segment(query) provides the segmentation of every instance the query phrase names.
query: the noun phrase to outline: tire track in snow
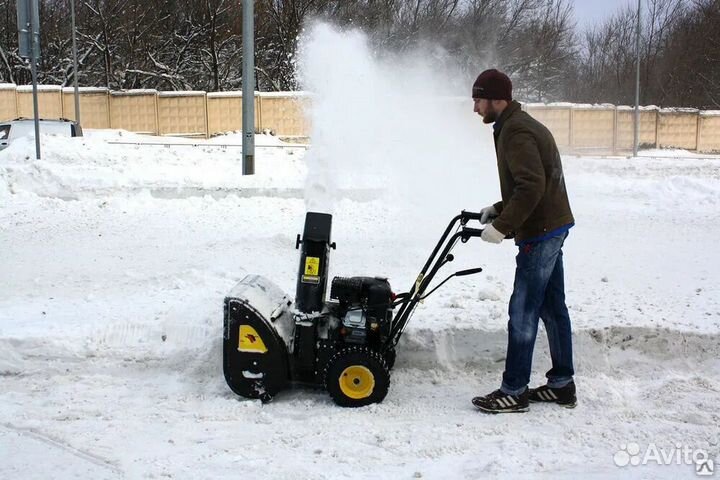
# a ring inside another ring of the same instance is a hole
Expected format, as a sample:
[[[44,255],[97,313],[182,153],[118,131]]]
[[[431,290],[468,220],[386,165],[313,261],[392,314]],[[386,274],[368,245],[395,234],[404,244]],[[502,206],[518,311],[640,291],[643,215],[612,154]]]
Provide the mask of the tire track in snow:
[[[80,459],[91,463],[104,469],[109,470],[120,478],[122,477],[123,471],[113,462],[89,451],[77,448],[73,446],[67,441],[49,435],[41,432],[34,428],[26,427],[19,427],[9,423],[1,423],[1,426],[8,430],[16,432],[21,435],[43,443],[48,446],[65,451]]]

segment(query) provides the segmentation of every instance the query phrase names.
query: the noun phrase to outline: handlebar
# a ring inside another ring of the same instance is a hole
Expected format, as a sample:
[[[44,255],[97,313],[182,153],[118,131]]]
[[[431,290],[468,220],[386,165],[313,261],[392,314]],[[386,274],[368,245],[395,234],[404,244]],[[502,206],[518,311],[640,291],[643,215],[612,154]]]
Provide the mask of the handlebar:
[[[460,238],[463,243],[465,243],[472,237],[482,237],[483,229],[465,227],[461,230],[460,234]]]
[[[409,291],[397,297],[393,305],[400,307],[393,319],[393,325],[388,339],[382,349],[393,348],[397,343],[418,302],[425,298],[453,276],[462,276],[481,272],[480,268],[461,271],[450,276],[430,292],[425,294],[427,288],[440,268],[453,258],[450,252],[458,239],[465,243],[472,237],[481,237],[484,229],[466,227],[467,222],[471,220],[481,220],[482,216],[479,212],[469,212],[464,210],[450,221],[423,267],[414,284]],[[455,233],[450,233],[459,221],[460,226]],[[510,232],[505,238],[510,239],[514,237],[514,233]]]
[[[482,214],[478,212],[470,212],[463,210],[460,215],[460,222],[462,226],[466,225],[469,220],[481,220],[482,216]]]
[[[477,212],[469,212],[463,211],[451,220],[423,267],[414,284],[407,293],[403,295],[399,310],[393,320],[393,324],[388,341],[384,344],[385,349],[395,347],[416,305],[423,297],[426,289],[439,269],[449,260],[450,251],[458,240],[465,242],[471,237],[478,237],[482,235],[482,229],[463,227],[470,220],[481,220],[481,214]],[[451,235],[451,230],[460,222],[462,228]],[[460,273],[466,275],[480,271],[473,269]]]

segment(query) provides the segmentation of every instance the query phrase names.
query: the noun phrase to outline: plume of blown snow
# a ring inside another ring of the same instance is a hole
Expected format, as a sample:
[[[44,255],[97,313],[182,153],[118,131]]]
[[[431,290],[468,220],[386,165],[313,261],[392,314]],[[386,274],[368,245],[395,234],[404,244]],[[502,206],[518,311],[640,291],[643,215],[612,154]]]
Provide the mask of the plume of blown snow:
[[[393,205],[412,223],[445,223],[461,209],[476,210],[499,199],[491,129],[474,113],[470,92],[473,79],[446,65],[452,64],[442,51],[430,48],[397,54],[378,56],[371,48],[365,34],[358,30],[340,28],[327,23],[315,22],[307,27],[300,39],[297,69],[299,81],[303,89],[311,93],[311,106],[308,112],[312,126],[312,146],[306,157],[308,168],[305,197],[307,210],[333,212],[345,189],[376,189],[392,215]]]

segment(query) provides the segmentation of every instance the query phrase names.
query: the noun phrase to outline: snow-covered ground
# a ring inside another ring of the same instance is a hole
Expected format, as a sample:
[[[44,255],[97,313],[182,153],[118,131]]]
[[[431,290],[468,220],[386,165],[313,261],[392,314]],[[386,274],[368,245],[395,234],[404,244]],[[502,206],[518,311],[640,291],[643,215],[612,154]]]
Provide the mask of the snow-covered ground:
[[[471,111],[471,104],[432,100],[452,84],[424,61],[438,55],[430,50],[402,59],[375,60],[361,34],[319,26],[310,29],[301,47],[300,72],[304,88],[314,92],[312,148],[278,148],[277,138],[257,136],[256,176],[242,176],[241,153],[234,136],[176,146],[133,144],[146,142],[181,143],[179,139],[154,139],[117,131],[91,132],[82,139],[43,138],[43,160],[35,161],[32,139],[17,141],[0,156],[0,479],[92,478],[407,479],[420,478],[689,478],[695,475],[692,464],[617,466],[638,459],[653,446],[672,458],[682,448],[705,452],[717,461],[720,448],[720,248],[720,157],[690,158],[687,152],[647,152],[643,158],[563,158],[576,222],[565,247],[567,298],[573,322],[579,406],[573,410],[535,404],[527,414],[490,416],[476,412],[469,399],[498,388],[505,354],[507,304],[512,288],[515,248],[509,241],[498,247],[477,240],[458,245],[448,272],[482,265],[483,274],[453,279],[418,308],[401,343],[388,397],[380,404],[353,410],[338,408],[322,390],[283,391],[270,405],[238,398],[226,387],[221,370],[222,299],[246,273],[262,274],[293,294],[298,264],[295,240],[309,208],[334,214],[330,275],[385,275],[398,293],[409,288],[448,221],[462,209],[477,210],[500,198],[490,131]],[[543,330],[538,335],[533,383],[541,383],[550,363]],[[466,83],[449,96],[468,95]]]
[[[575,330],[579,406],[572,411],[536,404],[524,415],[487,416],[474,411],[469,398],[497,387],[502,370],[505,342],[506,305],[512,286],[514,246],[472,242],[456,247],[455,269],[483,265],[483,274],[453,280],[417,309],[402,343],[389,394],[384,403],[356,410],[337,408],[322,391],[298,390],[285,392],[269,405],[236,398],[225,385],[221,370],[222,298],[247,272],[261,273],[293,293],[298,260],[293,241],[304,221],[307,168],[302,149],[258,149],[257,176],[242,178],[238,149],[109,145],[120,133],[92,132],[84,139],[45,138],[44,161],[33,161],[31,140],[0,153],[0,259],[0,427],[0,478],[488,478],[524,476],[574,478],[579,475],[676,478],[695,475],[692,465],[616,467],[612,457],[624,443],[673,448],[677,443],[718,455],[720,380],[720,254],[714,246],[720,233],[720,159],[686,160],[564,158],[577,225],[566,243],[567,295]],[[478,188],[471,203],[446,199],[438,204],[432,195],[409,197],[363,187],[337,190],[334,208],[332,275],[386,274],[397,291],[407,290],[448,220],[462,208],[477,209],[495,198]],[[544,333],[539,334],[534,381],[539,383],[549,363]],[[258,144],[277,142],[271,138],[258,138]]]

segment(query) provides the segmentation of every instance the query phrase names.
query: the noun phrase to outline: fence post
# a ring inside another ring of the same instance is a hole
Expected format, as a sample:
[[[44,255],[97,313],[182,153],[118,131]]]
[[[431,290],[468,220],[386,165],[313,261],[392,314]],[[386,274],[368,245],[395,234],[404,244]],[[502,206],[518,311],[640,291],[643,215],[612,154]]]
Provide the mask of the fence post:
[[[613,131],[612,152],[613,156],[617,155],[618,131],[618,124],[617,105],[614,105],[613,112]]]
[[[158,98],[159,92],[156,91],[154,96],[155,108],[155,135],[160,135],[159,111],[159,100]]]
[[[208,109],[209,111],[207,91],[206,94],[204,98],[205,100],[205,113],[204,117],[205,129],[205,138],[208,139],[210,138],[209,125],[209,120],[208,116],[209,114]]]
[[[574,130],[575,116],[573,106],[570,106],[570,116],[569,114],[570,122],[570,152],[575,155],[575,128]]]

